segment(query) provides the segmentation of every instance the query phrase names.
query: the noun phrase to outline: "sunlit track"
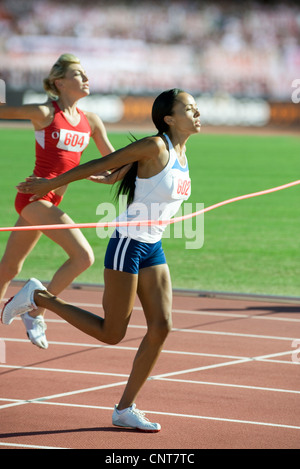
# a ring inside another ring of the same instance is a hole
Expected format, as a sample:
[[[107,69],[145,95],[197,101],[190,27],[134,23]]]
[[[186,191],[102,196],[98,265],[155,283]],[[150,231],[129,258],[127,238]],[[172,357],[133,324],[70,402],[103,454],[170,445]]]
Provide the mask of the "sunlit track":
[[[281,356],[290,355],[294,352],[292,350],[276,353],[272,355],[264,357],[243,357],[227,355],[221,355],[205,353],[197,352],[190,352],[175,350],[162,350],[162,354],[189,355],[195,357],[210,357],[232,359],[240,361],[249,361],[253,360],[262,361],[266,360],[271,361],[275,361],[270,358],[273,356]],[[72,342],[67,342],[49,341],[49,345],[57,345],[74,347],[78,347],[111,349],[123,351],[137,351],[139,347],[133,347],[113,345],[99,345],[90,343]],[[28,343],[28,340],[24,339],[4,338],[5,342]],[[292,339],[286,338],[280,338],[280,339],[289,341]],[[282,359],[279,363],[283,363]],[[182,329],[181,332],[185,332]],[[290,364],[291,362],[285,362]],[[259,338],[260,336],[254,337]],[[262,337],[263,339],[266,337]]]
[[[280,317],[269,316],[263,315],[256,315],[244,314],[234,313],[236,314],[215,312],[200,310],[202,311],[196,311],[184,309],[174,309],[173,307],[172,312],[174,314],[185,314],[201,316],[205,316],[220,317],[248,319],[265,320],[272,321],[291,322],[300,323],[300,319],[296,318]],[[73,305],[82,308],[94,308],[103,310],[103,306],[102,304],[83,302],[72,302]],[[48,319],[47,322],[65,322],[64,320],[60,319]],[[136,305],[133,310],[142,311],[142,307]],[[4,298],[3,302],[8,300],[8,298]],[[299,308],[299,314],[300,312],[300,306]]]
[[[292,425],[287,425],[275,423],[266,422],[262,422],[247,420],[229,419],[214,417],[189,414],[172,413],[168,412],[162,412],[147,410],[146,412],[150,414],[163,415],[175,417],[194,419],[204,420],[208,420],[235,423],[240,423],[248,425],[254,425],[284,428],[298,430],[300,430],[300,426]],[[47,402],[47,398],[42,398],[46,400],[40,400],[38,399],[30,401],[25,401],[15,402],[11,405],[38,404],[43,405],[69,407],[76,408],[80,407],[81,408],[97,410],[113,410],[113,408],[100,406],[92,406],[86,405],[70,404],[55,402]]]
[[[167,340],[158,363],[148,379],[139,401],[145,413],[156,416],[163,429],[155,437],[139,434],[138,448],[170,448],[170,440],[173,448],[223,448],[300,447],[300,396],[298,351],[292,345],[297,339],[300,316],[296,306],[280,307],[252,302],[196,298],[191,301],[186,295],[183,300],[174,295],[173,316],[174,327]],[[127,382],[132,360],[146,331],[146,326],[141,306],[136,303],[126,337],[117,345],[102,344],[82,334],[52,313],[46,313],[49,350],[42,351],[31,345],[26,337],[22,322],[18,317],[11,326],[1,326],[0,335],[6,347],[6,363],[0,363],[0,444],[2,449],[25,448],[136,448],[136,432],[111,427],[111,415],[114,403]],[[65,291],[64,298],[77,306],[102,315],[101,293],[88,293],[83,290]]]

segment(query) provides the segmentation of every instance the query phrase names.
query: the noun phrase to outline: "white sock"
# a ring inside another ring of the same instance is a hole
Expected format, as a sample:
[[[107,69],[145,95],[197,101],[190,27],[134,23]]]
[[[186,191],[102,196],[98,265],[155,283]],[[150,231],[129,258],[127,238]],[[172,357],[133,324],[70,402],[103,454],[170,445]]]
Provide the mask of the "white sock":
[[[117,408],[116,409],[116,410],[118,414],[122,414],[127,411],[130,407],[120,410]]]

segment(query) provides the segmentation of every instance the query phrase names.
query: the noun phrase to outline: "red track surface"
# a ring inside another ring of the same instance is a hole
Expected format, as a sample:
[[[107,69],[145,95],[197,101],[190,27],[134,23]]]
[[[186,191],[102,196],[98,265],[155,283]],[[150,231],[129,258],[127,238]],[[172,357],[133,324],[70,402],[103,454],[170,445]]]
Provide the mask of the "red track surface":
[[[48,350],[40,350],[27,340],[21,319],[17,319],[9,326],[0,325],[0,440],[0,449],[32,448],[115,449],[168,449],[173,451],[226,448],[300,448],[300,365],[300,319],[300,305],[181,296],[174,295],[173,308],[173,330],[166,342],[162,353],[150,379],[146,383],[137,400],[137,407],[145,411],[151,420],[160,422],[162,430],[155,434],[147,434],[111,426],[112,407],[117,403],[129,373],[136,350],[145,332],[145,319],[137,301],[126,337],[118,346],[103,346],[47,311],[47,337],[50,344]],[[88,310],[102,314],[101,302],[102,292],[69,289],[63,293],[63,298]],[[20,287],[11,286],[6,296],[14,294]]]

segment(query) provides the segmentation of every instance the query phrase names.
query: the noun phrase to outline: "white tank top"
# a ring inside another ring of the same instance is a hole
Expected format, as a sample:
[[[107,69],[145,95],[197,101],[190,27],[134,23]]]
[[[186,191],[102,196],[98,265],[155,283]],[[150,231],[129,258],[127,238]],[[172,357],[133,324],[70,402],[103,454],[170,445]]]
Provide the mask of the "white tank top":
[[[191,181],[189,177],[189,170],[187,160],[184,168],[180,163],[175,150],[169,137],[165,134],[169,147],[169,161],[163,170],[154,176],[149,178],[136,178],[136,182],[134,199],[125,212],[120,215],[117,220],[120,221],[169,220],[174,216],[180,207],[183,201],[189,198],[191,191]],[[147,243],[154,243],[160,240],[167,225],[152,225],[148,226],[142,226],[116,227],[120,234]]]

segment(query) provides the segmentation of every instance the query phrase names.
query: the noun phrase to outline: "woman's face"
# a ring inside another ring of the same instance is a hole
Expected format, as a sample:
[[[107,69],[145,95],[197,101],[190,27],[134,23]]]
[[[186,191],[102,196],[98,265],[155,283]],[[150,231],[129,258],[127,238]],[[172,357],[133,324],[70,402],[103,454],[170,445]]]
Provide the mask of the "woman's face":
[[[76,94],[78,99],[85,96],[89,95],[89,83],[88,78],[84,70],[80,64],[70,64],[65,74],[64,78],[59,79],[55,81],[56,87],[59,89],[60,93],[68,93]]]
[[[183,92],[178,94],[173,108],[172,119],[171,124],[175,126],[176,130],[185,133],[189,135],[199,133],[201,129],[200,114],[196,103],[193,97],[189,93]]]

